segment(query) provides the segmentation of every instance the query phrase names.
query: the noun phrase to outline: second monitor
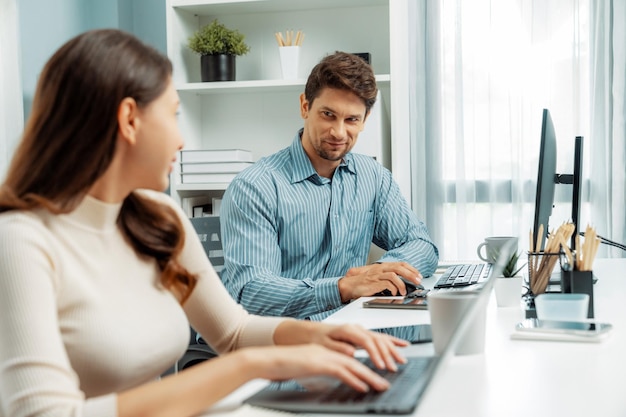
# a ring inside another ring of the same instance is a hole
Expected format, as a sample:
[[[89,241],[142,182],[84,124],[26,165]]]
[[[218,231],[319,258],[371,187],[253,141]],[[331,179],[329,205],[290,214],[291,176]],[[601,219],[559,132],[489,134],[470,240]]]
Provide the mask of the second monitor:
[[[582,164],[583,136],[575,137],[574,162],[573,174],[560,174],[556,173],[557,150],[556,136],[553,122],[548,109],[543,109],[540,147],[533,228],[533,242],[539,242],[538,251],[543,251],[545,247],[545,239],[549,231],[549,220],[554,204],[555,184],[569,184],[573,185],[571,205],[571,220],[576,227],[572,236],[571,247],[575,247],[575,238],[578,233],[580,218],[581,192]],[[544,234],[538,237],[540,225],[543,225]]]

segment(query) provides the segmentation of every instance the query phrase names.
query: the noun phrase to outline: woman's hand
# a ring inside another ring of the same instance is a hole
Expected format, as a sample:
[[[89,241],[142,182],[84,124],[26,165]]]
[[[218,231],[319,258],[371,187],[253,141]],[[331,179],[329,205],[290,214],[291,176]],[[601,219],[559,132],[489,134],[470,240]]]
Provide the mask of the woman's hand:
[[[389,382],[352,357],[327,348],[318,344],[308,344],[293,346],[278,346],[242,349],[228,355],[240,355],[247,368],[256,372],[253,376],[275,381],[316,376],[331,376],[361,392],[367,392],[371,387],[378,391],[386,390],[389,386]]]
[[[118,393],[118,408],[120,416],[148,415],[153,416],[195,416],[246,383],[257,378],[262,378],[277,381],[299,378],[326,376],[332,377],[361,392],[367,392],[371,388],[378,391],[386,390],[389,386],[389,382],[355,359],[317,344],[302,344],[295,346],[271,346],[243,348],[220,356],[161,379],[142,384],[128,390]]]
[[[277,345],[288,345],[308,343],[315,343],[352,357],[358,347],[366,350],[375,366],[381,369],[397,370],[396,362],[405,363],[406,359],[396,348],[408,346],[409,342],[389,335],[369,331],[360,326],[352,324],[338,325],[333,325],[322,323],[305,321],[287,320],[277,327],[274,336],[274,340]]]

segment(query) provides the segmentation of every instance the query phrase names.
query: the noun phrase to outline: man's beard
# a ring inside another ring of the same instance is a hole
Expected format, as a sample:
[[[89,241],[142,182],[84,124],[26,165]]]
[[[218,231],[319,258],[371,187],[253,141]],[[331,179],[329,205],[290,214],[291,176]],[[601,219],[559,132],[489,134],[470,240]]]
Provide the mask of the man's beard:
[[[347,152],[339,154],[339,156],[333,156],[329,155],[326,151],[322,150],[321,149],[318,153],[319,156],[324,159],[330,161],[339,161],[343,159]]]
[[[326,160],[331,161],[338,161],[342,160],[349,151],[350,150],[346,150],[338,154],[334,152],[332,154],[324,149],[321,145],[316,150],[319,157]]]

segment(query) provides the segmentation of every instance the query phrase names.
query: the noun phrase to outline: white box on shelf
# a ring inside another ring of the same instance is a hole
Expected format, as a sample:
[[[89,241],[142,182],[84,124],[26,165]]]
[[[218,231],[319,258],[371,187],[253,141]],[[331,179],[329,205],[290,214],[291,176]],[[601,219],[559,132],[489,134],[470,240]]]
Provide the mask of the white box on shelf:
[[[188,217],[195,217],[194,212],[194,207],[196,207],[212,203],[212,197],[207,195],[203,195],[199,196],[189,197],[182,199],[182,207]]]
[[[183,174],[190,173],[228,173],[239,172],[253,164],[252,162],[206,162],[204,163],[181,163],[181,171]]]
[[[198,149],[196,150],[184,150],[180,151],[181,157],[180,159],[181,163],[195,163],[218,162],[252,162],[252,151],[241,149]]]
[[[219,216],[220,212],[221,205],[222,199],[220,198],[213,198],[212,201],[212,215],[217,216]]]
[[[210,205],[201,205],[197,206],[194,206],[193,209],[193,216],[191,217],[204,217],[207,212],[207,208],[211,209]]]
[[[181,183],[186,184],[218,183],[227,183],[231,182],[238,173],[193,173],[181,174]]]

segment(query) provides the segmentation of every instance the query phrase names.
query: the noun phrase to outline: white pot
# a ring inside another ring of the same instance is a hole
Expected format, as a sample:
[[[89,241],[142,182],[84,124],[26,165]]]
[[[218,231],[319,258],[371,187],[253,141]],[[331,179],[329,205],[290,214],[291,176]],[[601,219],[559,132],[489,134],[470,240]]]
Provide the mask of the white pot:
[[[522,292],[523,276],[516,276],[514,277],[497,277],[494,286],[495,287],[496,299],[498,307],[520,307]]]

